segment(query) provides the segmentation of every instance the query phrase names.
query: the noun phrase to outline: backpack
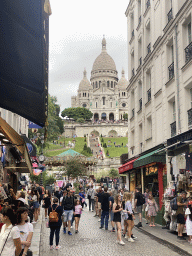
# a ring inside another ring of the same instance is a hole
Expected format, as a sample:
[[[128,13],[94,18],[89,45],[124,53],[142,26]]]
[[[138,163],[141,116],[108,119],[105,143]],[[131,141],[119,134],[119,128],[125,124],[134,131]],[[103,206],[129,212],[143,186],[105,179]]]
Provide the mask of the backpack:
[[[173,198],[170,202],[170,205],[171,209],[176,211],[178,208],[177,201],[177,197]]]
[[[58,212],[57,214],[56,210],[58,206],[55,208],[55,209],[54,211],[52,207],[52,212],[49,213],[49,222],[58,222],[59,221]]]
[[[145,198],[143,194],[140,194],[140,202],[142,205],[145,204]]]

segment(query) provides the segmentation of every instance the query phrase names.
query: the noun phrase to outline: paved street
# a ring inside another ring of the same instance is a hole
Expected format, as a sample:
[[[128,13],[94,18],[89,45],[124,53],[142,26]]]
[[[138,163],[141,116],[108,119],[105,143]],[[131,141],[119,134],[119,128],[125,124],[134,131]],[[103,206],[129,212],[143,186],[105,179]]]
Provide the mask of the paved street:
[[[166,256],[170,256],[182,255],[177,253],[165,246],[157,242],[146,235],[143,234],[136,229],[134,229],[134,235],[138,237],[135,243],[131,243],[123,239],[125,243],[125,246],[123,246],[116,244],[116,233],[111,233],[110,231],[100,230],[99,225],[98,218],[93,217],[94,213],[90,212],[86,209],[83,212],[80,222],[79,233],[77,234],[74,233],[74,229],[72,230],[73,236],[70,236],[67,234],[60,233],[60,241],[61,249],[58,251],[49,249],[49,229],[45,227],[45,222],[43,221],[42,233],[41,237],[40,254],[41,256],[58,255],[65,255],[70,256],[74,255],[81,256],[94,256],[98,255],[105,256],[115,255],[144,256],[151,256],[149,255],[158,256],[162,255]]]

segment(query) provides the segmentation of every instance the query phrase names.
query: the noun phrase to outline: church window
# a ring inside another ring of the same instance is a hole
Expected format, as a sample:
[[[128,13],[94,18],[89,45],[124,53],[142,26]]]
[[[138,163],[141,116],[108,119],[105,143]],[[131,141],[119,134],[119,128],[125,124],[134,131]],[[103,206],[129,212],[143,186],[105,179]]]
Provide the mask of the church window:
[[[85,108],[87,106],[84,102],[83,107]]]
[[[88,92],[88,96],[89,98],[89,94]]]
[[[123,102],[122,107],[126,107],[126,103],[124,103]]]
[[[107,87],[109,87],[109,81],[107,81]]]
[[[93,90],[94,88],[94,81],[93,83]]]
[[[103,99],[103,105],[105,105],[105,97],[101,98]]]
[[[113,88],[113,81],[111,81],[111,88]]]
[[[96,103],[96,109],[97,107],[97,101]]]
[[[101,81],[99,81],[99,86],[100,88]]]
[[[97,80],[96,82],[96,89],[97,87]]]
[[[120,98],[120,94],[119,92],[119,96]]]
[[[111,103],[111,108],[112,106],[112,101]]]
[[[86,94],[85,92],[85,96],[86,98]]]

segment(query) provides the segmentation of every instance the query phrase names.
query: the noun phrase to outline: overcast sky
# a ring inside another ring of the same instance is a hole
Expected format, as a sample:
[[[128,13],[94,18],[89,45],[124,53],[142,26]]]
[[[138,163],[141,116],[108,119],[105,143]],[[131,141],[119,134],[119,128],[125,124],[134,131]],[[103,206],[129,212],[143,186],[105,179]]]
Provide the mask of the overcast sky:
[[[101,52],[101,43],[104,34],[107,42],[107,52],[112,57],[115,62],[119,77],[120,79],[122,68],[125,68],[125,74],[127,79],[128,70],[127,49],[127,23],[125,13],[129,0],[112,1],[110,0],[99,0],[95,1],[87,0],[75,0],[71,1],[59,0],[50,0],[52,12],[50,19],[49,34],[50,32],[49,57],[49,92],[52,96],[56,96],[61,107],[61,111],[66,108],[71,107],[71,96],[76,95],[79,84],[83,77],[84,67],[87,71],[87,76],[89,80],[94,61]]]

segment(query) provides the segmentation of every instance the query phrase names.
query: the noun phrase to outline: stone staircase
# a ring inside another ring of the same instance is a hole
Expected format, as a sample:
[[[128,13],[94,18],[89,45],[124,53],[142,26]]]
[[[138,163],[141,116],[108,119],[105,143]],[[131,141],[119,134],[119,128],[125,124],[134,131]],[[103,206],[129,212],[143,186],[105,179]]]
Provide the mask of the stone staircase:
[[[95,136],[90,136],[89,139],[90,147],[93,152],[93,156],[97,158],[98,158],[100,157],[99,150],[102,150],[103,153],[103,151],[100,144],[99,137]],[[103,156],[104,158],[104,155]]]

